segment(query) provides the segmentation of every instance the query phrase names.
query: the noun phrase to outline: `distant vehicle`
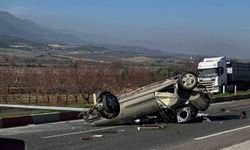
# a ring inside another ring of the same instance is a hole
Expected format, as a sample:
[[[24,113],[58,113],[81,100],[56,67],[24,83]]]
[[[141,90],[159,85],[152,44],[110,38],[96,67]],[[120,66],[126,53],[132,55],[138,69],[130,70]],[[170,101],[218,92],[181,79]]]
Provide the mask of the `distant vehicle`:
[[[248,83],[250,83],[250,64],[248,63],[241,63],[227,62],[226,58],[227,57],[223,56],[222,57],[206,58],[202,59],[204,60],[198,64],[198,80],[199,84],[204,86],[212,93],[218,93],[222,91],[223,86],[228,87],[233,87],[233,85],[237,85],[238,88],[243,89],[247,89],[248,87]]]
[[[165,81],[154,83],[138,89],[134,91],[117,97],[109,92],[102,92],[97,95],[98,103],[94,108],[84,112],[84,119],[88,122],[94,125],[110,125],[132,123],[136,122],[138,120],[144,120],[153,116],[158,116],[167,122],[188,122],[193,120],[196,116],[199,110],[204,111],[209,107],[210,103],[210,99],[208,95],[203,90],[196,87],[197,82],[197,78],[194,74],[190,72],[186,72],[178,75],[172,78]]]
[[[186,72],[177,74],[173,77],[164,81],[154,83],[140,88],[132,92],[118,96],[113,95],[111,92],[105,91],[97,94],[97,104],[93,108],[87,109],[58,107],[40,106],[26,106],[22,105],[0,104],[0,107],[22,108],[35,109],[67,110],[70,111],[82,111],[82,115],[84,120],[89,123],[93,125],[113,125],[120,124],[135,123],[139,120],[150,120],[150,118],[158,119],[158,121],[173,122],[187,122],[191,121],[195,118],[199,111],[205,111],[210,105],[210,98],[205,89],[197,88],[197,83],[198,81],[196,75],[191,72]]]

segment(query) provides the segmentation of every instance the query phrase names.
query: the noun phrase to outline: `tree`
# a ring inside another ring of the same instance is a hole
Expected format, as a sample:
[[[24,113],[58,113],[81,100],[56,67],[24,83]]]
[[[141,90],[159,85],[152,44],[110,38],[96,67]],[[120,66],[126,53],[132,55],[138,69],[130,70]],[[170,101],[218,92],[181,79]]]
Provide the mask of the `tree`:
[[[3,69],[5,70],[1,70],[0,73],[0,94],[2,98],[5,103],[8,103],[8,96],[10,92],[10,91],[15,79],[15,75],[16,75],[14,71],[10,69]]]

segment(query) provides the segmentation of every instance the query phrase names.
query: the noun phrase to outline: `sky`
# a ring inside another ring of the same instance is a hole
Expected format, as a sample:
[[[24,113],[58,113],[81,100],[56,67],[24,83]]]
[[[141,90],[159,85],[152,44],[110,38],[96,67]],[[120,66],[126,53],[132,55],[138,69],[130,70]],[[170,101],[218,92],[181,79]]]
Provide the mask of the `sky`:
[[[27,18],[45,26],[62,29],[73,29],[85,33],[90,33],[107,35],[129,41],[136,41],[139,43],[147,43],[150,47],[150,42],[154,45],[160,45],[155,48],[163,48],[168,43],[172,43],[179,42],[183,43],[208,42],[225,42],[246,48],[250,46],[250,21],[249,17],[250,11],[250,0],[0,0],[0,10],[8,11],[17,16],[23,18]]]

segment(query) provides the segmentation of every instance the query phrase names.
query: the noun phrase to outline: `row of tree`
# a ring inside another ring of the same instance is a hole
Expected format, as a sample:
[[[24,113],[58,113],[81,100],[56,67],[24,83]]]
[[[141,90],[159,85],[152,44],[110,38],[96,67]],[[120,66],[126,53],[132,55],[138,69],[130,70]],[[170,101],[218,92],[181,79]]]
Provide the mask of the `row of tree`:
[[[63,96],[64,101],[68,101],[69,96],[74,97],[75,102],[78,102],[79,100],[83,100],[89,103],[90,101],[90,96],[94,93],[104,90],[108,90],[118,94],[129,91],[156,81],[162,80],[171,75],[171,73],[175,71],[176,67],[159,68],[147,67],[129,66],[118,64],[105,64],[79,65],[75,64],[71,66],[67,66],[35,68],[26,67],[18,68],[19,67],[11,68],[5,67],[0,69],[0,100],[6,103],[10,102],[9,97],[12,95],[27,95],[26,99],[29,103],[34,96],[36,101],[37,102],[41,96],[44,102],[48,102],[53,101],[60,102]]]

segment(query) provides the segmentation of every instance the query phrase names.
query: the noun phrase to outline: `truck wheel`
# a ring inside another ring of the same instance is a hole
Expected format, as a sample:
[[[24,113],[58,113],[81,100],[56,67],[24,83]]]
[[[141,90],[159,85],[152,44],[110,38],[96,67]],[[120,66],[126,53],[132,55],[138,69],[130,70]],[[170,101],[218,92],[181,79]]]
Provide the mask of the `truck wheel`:
[[[178,79],[177,82],[180,87],[185,90],[192,90],[196,87],[198,82],[197,77],[194,73],[190,72],[186,72],[182,74],[181,74]]]

